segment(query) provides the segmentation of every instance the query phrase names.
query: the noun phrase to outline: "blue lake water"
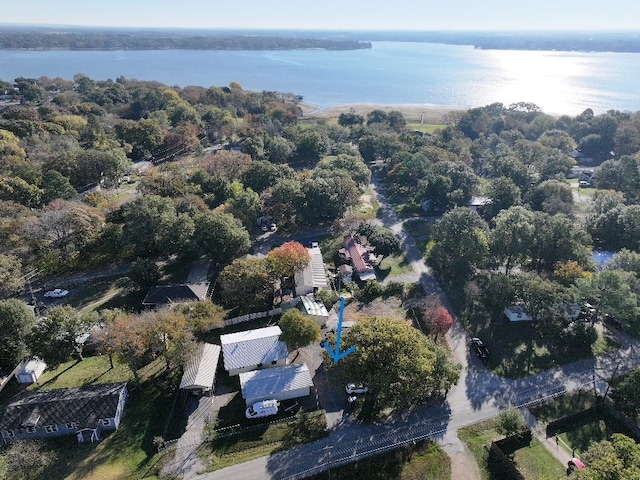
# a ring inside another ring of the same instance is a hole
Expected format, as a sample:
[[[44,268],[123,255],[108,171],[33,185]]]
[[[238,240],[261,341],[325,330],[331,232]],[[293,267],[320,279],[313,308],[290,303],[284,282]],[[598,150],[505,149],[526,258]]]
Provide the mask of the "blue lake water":
[[[203,51],[181,50],[143,51],[0,51],[0,79],[12,80],[19,76],[36,78],[41,76],[71,78],[79,72],[100,80],[121,76],[143,80],[156,80],[169,85],[224,86],[235,80],[246,89],[288,92],[302,95],[306,101],[323,107],[352,103],[452,105],[468,108],[498,102],[508,105],[520,101],[535,103],[548,113],[578,114],[589,107],[599,114],[611,109],[640,111],[640,54],[481,50],[468,46],[397,42],[373,42],[373,49],[348,51]]]

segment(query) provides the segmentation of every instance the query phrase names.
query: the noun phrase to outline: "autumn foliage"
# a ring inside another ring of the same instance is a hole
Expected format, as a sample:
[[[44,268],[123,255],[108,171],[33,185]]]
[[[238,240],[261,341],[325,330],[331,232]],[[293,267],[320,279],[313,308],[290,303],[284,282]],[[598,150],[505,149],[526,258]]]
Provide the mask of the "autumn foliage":
[[[435,339],[441,334],[445,334],[451,327],[453,323],[453,318],[445,307],[441,306],[440,307],[430,308],[425,312],[425,318]]]
[[[293,276],[297,272],[303,270],[308,264],[310,260],[310,256],[307,249],[299,243],[294,241],[290,241],[285,243],[281,246],[274,249],[269,252],[266,258],[267,265],[271,274],[277,277]]]

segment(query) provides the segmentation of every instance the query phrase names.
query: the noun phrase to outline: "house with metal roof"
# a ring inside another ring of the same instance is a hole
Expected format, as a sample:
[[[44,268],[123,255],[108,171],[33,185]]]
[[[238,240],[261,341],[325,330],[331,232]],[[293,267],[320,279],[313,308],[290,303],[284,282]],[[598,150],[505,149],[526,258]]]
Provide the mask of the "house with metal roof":
[[[79,441],[99,439],[101,432],[117,430],[124,408],[128,393],[125,383],[93,385],[80,387],[30,392],[25,392],[15,397],[0,411],[0,436],[5,444],[14,441],[73,434],[77,435]]]
[[[281,309],[283,313],[293,308],[297,309],[304,315],[312,317],[320,326],[325,326],[329,318],[329,314],[323,302],[312,295],[302,295],[294,298],[281,304]]]
[[[262,400],[273,399],[281,401],[291,399],[307,396],[310,394],[310,389],[313,385],[310,372],[306,364],[296,364],[287,366],[241,373],[239,377],[242,392],[242,396],[245,400],[247,407]]]
[[[209,282],[202,282],[200,283],[187,283],[176,285],[167,285],[155,286],[151,288],[142,303],[146,306],[157,306],[166,305],[178,302],[191,301],[193,300],[200,301],[206,300],[209,287]]]
[[[303,295],[312,294],[321,289],[328,288],[327,274],[321,251],[317,245],[311,248],[307,248],[310,258],[308,265],[302,271],[296,272],[294,277],[295,283],[295,290],[297,295]]]
[[[264,368],[269,368],[286,365],[288,357],[288,350],[286,344],[280,340],[281,329],[277,326],[263,328],[239,332],[220,336],[224,365],[230,376],[237,375],[241,373]]]
[[[197,395],[209,392],[213,392],[218,364],[221,351],[221,346],[207,343],[203,343],[197,346],[196,352],[190,359],[184,371],[179,388]]]

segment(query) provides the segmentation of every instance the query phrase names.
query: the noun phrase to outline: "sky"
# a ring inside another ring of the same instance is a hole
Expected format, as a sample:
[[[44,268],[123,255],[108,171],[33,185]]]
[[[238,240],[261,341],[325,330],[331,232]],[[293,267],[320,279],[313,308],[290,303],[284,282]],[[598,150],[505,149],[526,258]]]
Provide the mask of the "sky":
[[[60,25],[234,29],[353,30],[607,30],[640,30],[640,0],[366,0],[100,0],[30,0],[25,4],[16,3],[10,8],[3,8],[0,17],[0,24],[29,24]]]

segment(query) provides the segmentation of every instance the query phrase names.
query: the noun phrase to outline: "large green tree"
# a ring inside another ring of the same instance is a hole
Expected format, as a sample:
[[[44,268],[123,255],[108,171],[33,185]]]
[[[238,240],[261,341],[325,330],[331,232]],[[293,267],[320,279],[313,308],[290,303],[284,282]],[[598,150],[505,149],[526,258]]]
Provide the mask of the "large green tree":
[[[450,360],[448,350],[422,335],[405,322],[383,318],[371,317],[359,319],[356,325],[343,335],[341,348],[343,351],[355,345],[356,350],[344,357],[336,364],[346,380],[360,382],[368,386],[369,392],[364,397],[365,407],[377,412],[384,407],[416,404],[447,389],[456,382],[459,374],[459,366]]]
[[[243,312],[264,311],[271,306],[274,289],[265,260],[252,258],[248,259],[241,258],[233,261],[221,271],[218,281],[222,291],[221,295],[224,306],[231,308],[236,308]]]
[[[35,324],[35,318],[33,310],[22,301],[15,299],[0,301],[0,346],[0,373],[9,374],[18,363],[21,360],[29,354],[28,337],[31,330]]]
[[[465,207],[458,207],[448,212],[435,224],[432,237],[432,246],[429,253],[429,262],[443,280],[454,282],[465,279],[478,267],[482,266],[486,262],[488,254],[488,228],[486,224],[478,214]]]
[[[319,340],[321,332],[320,327],[314,319],[301,313],[300,311],[294,308],[289,310],[283,314],[278,324],[282,331],[281,339],[286,343],[289,348],[296,350]]]
[[[582,459],[587,468],[574,471],[571,477],[577,480],[634,480],[640,478],[640,446],[631,437],[618,433],[614,433],[609,440],[604,440],[590,445],[587,451],[582,455]]]
[[[227,263],[236,258],[249,252],[251,248],[251,243],[248,231],[244,227],[240,221],[231,214],[216,211],[214,212],[205,212],[196,217],[196,226],[195,235],[197,243],[204,251],[208,253],[217,261],[223,263]]]

